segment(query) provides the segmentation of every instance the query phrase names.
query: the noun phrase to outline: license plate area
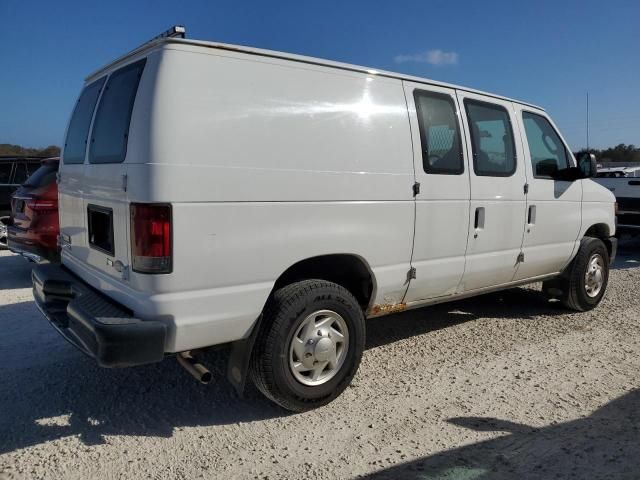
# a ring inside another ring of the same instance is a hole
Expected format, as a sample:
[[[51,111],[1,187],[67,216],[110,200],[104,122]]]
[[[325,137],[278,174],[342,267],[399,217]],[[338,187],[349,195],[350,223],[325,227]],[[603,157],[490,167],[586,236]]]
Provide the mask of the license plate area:
[[[112,256],[115,254],[114,249],[113,209],[90,204],[87,206],[88,214],[88,227],[89,243],[90,247],[97,250]]]

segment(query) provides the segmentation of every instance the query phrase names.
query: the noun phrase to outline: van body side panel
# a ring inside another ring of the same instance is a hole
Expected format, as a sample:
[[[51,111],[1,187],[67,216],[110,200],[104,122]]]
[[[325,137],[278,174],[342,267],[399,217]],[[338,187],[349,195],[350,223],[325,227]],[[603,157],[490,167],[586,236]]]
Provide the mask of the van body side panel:
[[[218,203],[174,204],[174,223],[176,232],[186,232],[175,236],[175,269],[173,275],[181,280],[181,287],[192,293],[196,285],[205,286],[216,296],[206,300],[210,305],[193,314],[176,317],[177,329],[176,345],[185,345],[203,341],[211,343],[219,334],[214,322],[234,322],[233,335],[239,338],[245,335],[263,307],[277,277],[289,267],[302,259],[334,253],[353,254],[369,263],[377,285],[376,304],[400,302],[404,292],[411,236],[400,238],[398,232],[406,233],[413,220],[413,212],[408,203],[404,209],[397,204],[389,202],[243,202],[239,203]],[[236,302],[226,301],[220,305],[217,299],[226,290],[240,289],[246,292],[246,298],[237,298]],[[386,218],[383,229],[377,222],[368,219]],[[211,218],[211,222],[197,222],[198,218]]]
[[[588,229],[594,225],[603,224],[607,226],[609,231],[609,235],[612,236],[616,234],[616,220],[614,208],[615,198],[613,193],[592,179],[581,180],[583,192],[582,203],[582,222],[579,237],[578,235],[577,242],[581,240]]]
[[[402,81],[232,52],[192,53],[173,46],[153,53],[158,56],[153,82],[147,77],[152,70],[145,70],[130,125],[137,138],[130,140],[126,165],[128,202],[160,202],[172,204],[173,228],[173,273],[165,275],[147,275],[131,272],[127,281],[123,283],[80,261],[65,262],[71,270],[143,319],[162,319],[169,327],[166,350],[174,352],[237,340],[247,335],[260,313],[277,278],[292,265],[304,259],[327,254],[351,254],[363,260],[373,274],[375,289],[372,304],[399,304],[403,299],[410,262],[414,221],[412,146]]]

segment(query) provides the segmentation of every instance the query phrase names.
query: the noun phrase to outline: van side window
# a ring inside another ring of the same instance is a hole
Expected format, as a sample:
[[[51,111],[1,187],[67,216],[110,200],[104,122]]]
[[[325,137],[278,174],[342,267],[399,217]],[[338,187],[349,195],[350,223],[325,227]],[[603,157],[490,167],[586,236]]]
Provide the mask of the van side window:
[[[125,159],[131,116],[139,82],[146,60],[141,60],[120,69],[111,74],[106,85],[97,110],[92,131],[89,155],[89,162],[94,164],[99,163],[121,163]]]
[[[551,178],[551,174],[555,171],[569,167],[568,155],[565,146],[556,131],[547,119],[542,116],[525,111],[522,115],[532,164],[533,173],[536,178]]]
[[[464,170],[462,154],[461,139],[455,105],[452,98],[448,95],[418,90],[414,90],[414,96],[419,126],[422,149],[423,167],[425,172],[431,174],[462,174]]]
[[[479,176],[494,176],[505,177],[513,175],[516,169],[515,143],[509,115],[506,109],[498,105],[466,99],[465,104],[470,129],[473,151],[474,173]]]
[[[97,100],[103,85],[105,81],[105,77],[100,79],[85,87],[80,96],[74,109],[69,125],[65,142],[63,156],[63,162],[66,164],[80,164],[84,163],[87,140],[91,121]]]

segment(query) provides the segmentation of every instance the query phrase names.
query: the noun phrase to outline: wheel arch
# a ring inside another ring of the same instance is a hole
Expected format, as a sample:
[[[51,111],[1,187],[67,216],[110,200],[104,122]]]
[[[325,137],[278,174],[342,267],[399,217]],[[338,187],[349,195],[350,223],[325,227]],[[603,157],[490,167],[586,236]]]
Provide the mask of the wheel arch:
[[[611,239],[611,230],[608,224],[604,223],[597,223],[590,226],[584,233],[583,238],[587,237],[596,238],[600,239],[605,245],[607,249],[609,256],[611,256],[613,252],[613,245]]]
[[[273,286],[272,293],[278,289],[295,282],[310,279],[319,279],[332,282],[344,287],[353,295],[364,310],[368,308],[375,297],[376,283],[374,274],[368,263],[360,255],[346,253],[329,254],[311,257],[298,261],[282,272]]]
[[[268,298],[265,303],[269,301],[276,290],[292,283],[303,280],[316,279],[329,281],[342,286],[352,293],[364,311],[370,307],[375,297],[376,285],[375,276],[368,263],[358,254],[329,254],[311,257],[296,262],[281,273],[275,282]],[[247,338],[232,342],[227,367],[227,378],[241,397],[245,387],[249,364],[257,336],[263,323],[263,317],[261,313],[254,324]]]

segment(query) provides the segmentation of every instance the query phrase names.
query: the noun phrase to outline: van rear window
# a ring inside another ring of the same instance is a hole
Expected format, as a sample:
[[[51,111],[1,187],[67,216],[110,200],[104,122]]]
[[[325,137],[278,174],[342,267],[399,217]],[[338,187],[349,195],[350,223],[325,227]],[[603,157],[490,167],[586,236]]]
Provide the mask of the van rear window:
[[[85,87],[79,98],[75,107],[73,113],[68,129],[64,147],[63,160],[64,164],[80,164],[84,162],[87,140],[91,121],[96,103],[102,87],[105,81],[104,77]]]
[[[131,116],[140,78],[142,74],[146,60],[141,60],[120,69],[111,74],[105,88],[98,107],[91,136],[91,143],[89,153],[89,163],[119,163],[125,160]]]

